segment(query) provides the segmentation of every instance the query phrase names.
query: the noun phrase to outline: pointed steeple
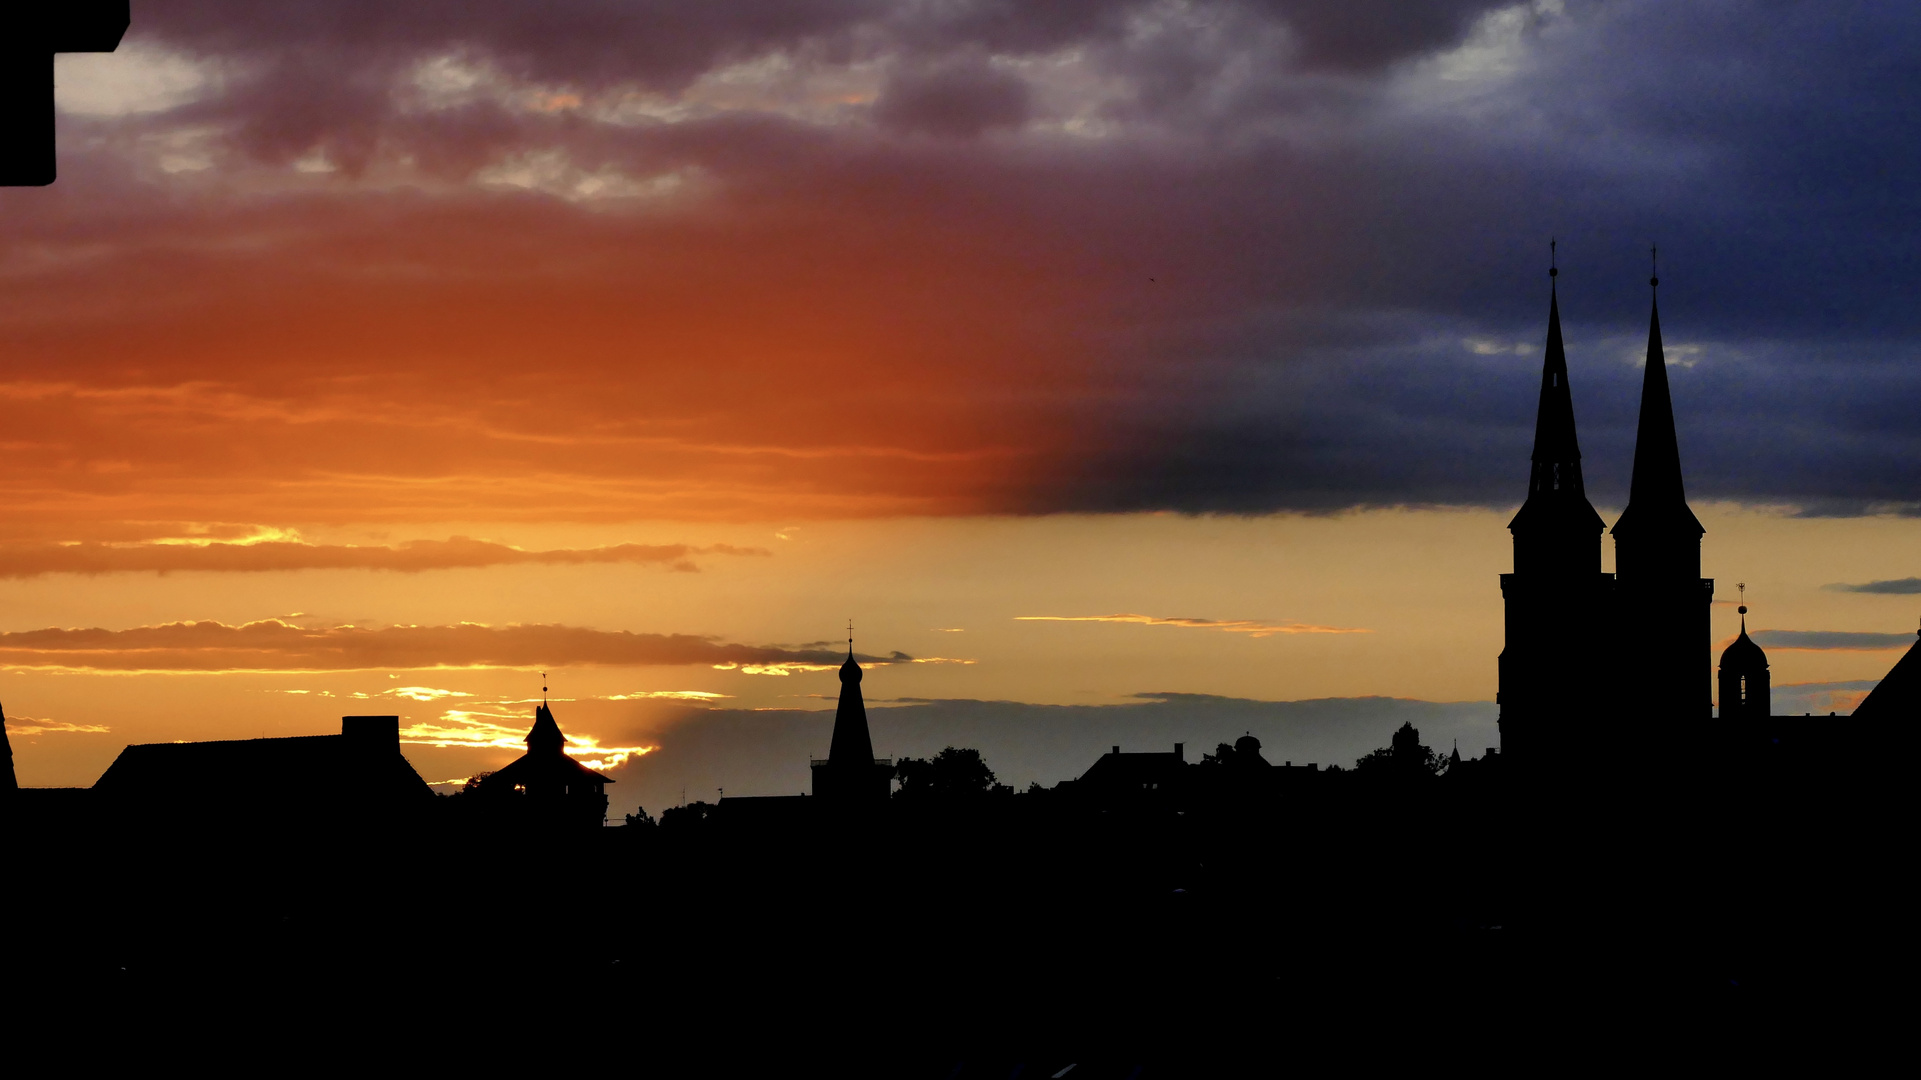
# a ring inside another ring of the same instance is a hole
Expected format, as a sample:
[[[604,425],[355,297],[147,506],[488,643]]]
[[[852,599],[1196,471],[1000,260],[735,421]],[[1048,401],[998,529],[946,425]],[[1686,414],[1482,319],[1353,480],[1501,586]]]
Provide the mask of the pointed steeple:
[[[542,685],[543,701],[537,708],[535,722],[525,740],[529,748],[529,753],[564,754],[565,738],[553,716],[547,702],[548,686]]]
[[[1697,545],[1705,530],[1686,503],[1672,402],[1664,356],[1656,297],[1651,304],[1651,316],[1629,502],[1612,531],[1617,538],[1631,535],[1637,540],[1666,540]],[[1650,289],[1658,289],[1658,275],[1650,277]]]
[[[1528,495],[1524,505],[1508,525],[1516,538],[1516,572],[1581,573],[1600,570],[1598,537],[1605,525],[1586,498],[1558,305],[1558,267],[1550,266],[1550,310]]]
[[[875,758],[861,690],[862,671],[854,656],[850,629],[848,657],[839,670],[841,687],[828,761],[836,765],[851,764],[871,766]]]
[[[1551,293],[1548,331],[1532,461],[1533,465],[1529,491],[1530,497],[1564,490],[1583,494],[1584,488],[1558,306],[1558,291],[1554,283],[1559,270],[1551,267]]]

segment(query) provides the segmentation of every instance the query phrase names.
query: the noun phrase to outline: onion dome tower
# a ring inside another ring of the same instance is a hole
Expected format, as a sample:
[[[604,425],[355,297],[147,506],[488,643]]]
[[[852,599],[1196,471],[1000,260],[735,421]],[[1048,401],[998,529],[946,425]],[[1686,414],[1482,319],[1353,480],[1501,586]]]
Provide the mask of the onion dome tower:
[[[1676,720],[1703,720],[1711,717],[1711,688],[1707,680],[1712,659],[1712,633],[1709,619],[1713,582],[1700,576],[1702,526],[1686,501],[1656,300],[1652,308],[1629,502],[1612,530],[1616,552],[1616,587],[1623,707]],[[1658,275],[1650,277],[1650,289],[1658,288]]]
[[[1746,605],[1742,604],[1738,610],[1741,617],[1740,635],[1722,652],[1718,674],[1720,718],[1724,720],[1745,721],[1767,721],[1771,716],[1771,692],[1769,667],[1764,650],[1749,637],[1745,625]]]
[[[1610,578],[1601,572],[1600,538],[1605,525],[1586,497],[1558,306],[1557,272],[1551,243],[1550,304],[1544,362],[1527,498],[1508,526],[1513,536],[1514,572],[1500,576],[1505,608],[1505,646],[1499,658],[1500,729],[1503,753],[1541,763],[1557,757],[1552,745],[1575,737],[1599,711],[1591,664],[1571,664],[1569,657],[1591,657],[1603,644]],[[1584,615],[1570,619],[1571,607]]]

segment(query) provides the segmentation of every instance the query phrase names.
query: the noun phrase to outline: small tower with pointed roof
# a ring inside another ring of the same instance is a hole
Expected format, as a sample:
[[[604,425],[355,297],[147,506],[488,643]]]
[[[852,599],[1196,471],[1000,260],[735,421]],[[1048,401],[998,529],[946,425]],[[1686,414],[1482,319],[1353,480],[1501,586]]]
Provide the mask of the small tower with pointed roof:
[[[1748,608],[1743,602],[1737,609],[1741,619],[1739,636],[1722,652],[1718,675],[1719,717],[1724,720],[1744,721],[1767,721],[1772,716],[1769,666],[1764,650],[1749,637],[1744,623]],[[1745,588],[1742,584],[1743,601]]]
[[[1705,720],[1711,716],[1712,633],[1709,620],[1713,581],[1700,577],[1702,526],[1686,502],[1672,401],[1662,342],[1657,300],[1651,302],[1650,328],[1628,505],[1614,526],[1619,666],[1624,678],[1622,706],[1682,720]],[[1650,277],[1650,290],[1658,290],[1658,274]]]
[[[847,658],[838,671],[841,686],[828,758],[811,762],[814,795],[836,806],[846,808],[873,808],[886,804],[894,771],[892,760],[876,760],[861,690],[862,670],[855,656],[850,624]]]
[[[565,753],[566,740],[545,697],[547,688],[543,686],[543,701],[537,706],[534,723],[526,737],[527,753],[486,778],[477,791],[484,804],[496,809],[512,808],[516,817],[528,824],[597,828],[604,823],[608,802],[604,787],[613,780],[581,764]]]
[[[1558,305],[1558,267],[1553,264],[1551,243],[1550,310],[1527,498],[1508,526],[1513,536],[1514,572],[1500,576],[1505,608],[1505,646],[1499,658],[1499,721],[1503,754],[1541,763],[1556,758],[1555,745],[1580,739],[1599,708],[1592,662],[1608,620],[1610,577],[1601,572],[1600,543],[1605,524],[1586,497]]]

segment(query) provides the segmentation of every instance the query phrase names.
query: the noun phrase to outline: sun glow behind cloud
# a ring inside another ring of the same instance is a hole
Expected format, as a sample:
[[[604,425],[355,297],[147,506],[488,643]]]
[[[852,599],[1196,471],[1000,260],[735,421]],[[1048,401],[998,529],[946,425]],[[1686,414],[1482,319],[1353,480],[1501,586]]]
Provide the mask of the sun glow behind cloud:
[[[497,749],[524,752],[528,720],[524,715],[483,711],[478,707],[471,709],[447,709],[437,720],[414,723],[400,730],[400,743],[440,748]],[[593,735],[567,734],[565,752],[586,767],[597,770],[616,769],[631,759],[654,751],[657,746],[603,746]]]
[[[106,725],[76,724],[52,719],[10,715],[5,718],[6,731],[10,735],[28,736],[56,733],[100,734],[111,732],[111,728]]]

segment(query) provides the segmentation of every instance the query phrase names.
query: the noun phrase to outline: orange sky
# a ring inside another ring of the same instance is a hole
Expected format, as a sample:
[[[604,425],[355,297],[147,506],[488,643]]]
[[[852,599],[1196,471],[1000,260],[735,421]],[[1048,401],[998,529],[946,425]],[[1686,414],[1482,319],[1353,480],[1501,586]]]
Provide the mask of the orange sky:
[[[343,712],[397,710],[416,731],[408,753],[431,781],[503,764],[544,669],[553,673],[561,724],[588,744],[638,754],[609,767],[637,784],[704,709],[826,708],[844,620],[855,617],[873,702],[949,698],[1102,706],[1161,692],[1271,700],[1385,695],[1450,702],[1492,699],[1509,499],[1522,495],[1544,305],[1534,236],[1479,240],[1455,271],[1419,270],[1414,228],[1377,252],[1365,244],[1404,203],[1375,169],[1308,163],[1292,129],[1155,119],[1153,93],[1116,94],[1085,55],[934,61],[936,79],[1029,80],[1031,119],[977,118],[903,112],[927,87],[822,45],[675,60],[674,88],[499,60],[481,45],[405,42],[411,60],[366,60],[385,88],[365,101],[325,78],[302,90],[284,57],[198,30],[173,8],[114,55],[60,61],[62,179],[50,189],[0,191],[0,687],[24,784],[88,784],[126,742],[329,732]],[[1758,628],[1900,634],[1914,629],[1913,595],[1838,592],[1823,586],[1913,577],[1921,518],[1902,516],[1899,454],[1841,517],[1794,517],[1794,497],[1698,498],[1723,641],[1736,579],[1749,582]],[[1728,372],[1757,371],[1780,341],[1734,341],[1701,297],[1668,286],[1684,459],[1726,492],[1756,487],[1728,463],[1779,449],[1722,418]],[[1592,280],[1560,279],[1603,322],[1568,325],[1593,489],[1624,477],[1635,345]],[[1481,36],[1427,65],[1378,72],[1377,121],[1410,125],[1439,90],[1505,87]],[[1776,650],[1775,684],[1822,684],[1790,699],[1846,708],[1898,655],[1889,648]]]

